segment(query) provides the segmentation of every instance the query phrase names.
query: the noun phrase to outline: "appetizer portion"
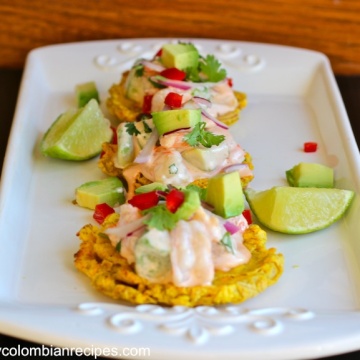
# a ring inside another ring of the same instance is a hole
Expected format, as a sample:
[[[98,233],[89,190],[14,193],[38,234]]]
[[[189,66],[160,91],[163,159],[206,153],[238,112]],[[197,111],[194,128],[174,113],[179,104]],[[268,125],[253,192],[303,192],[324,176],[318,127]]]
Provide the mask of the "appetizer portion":
[[[208,179],[220,173],[237,171],[245,187],[253,178],[253,166],[250,157],[234,139],[227,127],[202,115],[202,110],[196,106],[196,102],[190,99],[188,107],[166,110],[152,113],[152,116],[133,123],[120,123],[117,129],[117,144],[104,143],[102,155],[98,163],[101,170],[109,176],[119,176],[126,181],[130,198],[138,186],[154,182],[159,182],[166,185],[183,186],[199,181],[206,185]]]
[[[266,249],[266,233],[256,225],[250,225],[242,214],[244,203],[241,185],[237,173],[230,173],[214,179],[205,196],[195,186],[182,189],[169,187],[165,190],[154,190],[136,195],[126,203],[119,206],[114,213],[108,216],[100,227],[89,225],[82,228],[78,234],[81,241],[80,249],[75,255],[75,266],[89,277],[97,290],[117,300],[124,300],[139,304],[144,303],[155,303],[165,305],[182,305],[186,306],[211,305],[241,302],[258,294],[277,281],[283,270],[283,256],[274,249]]]
[[[194,45],[190,43],[180,43],[176,44],[165,44],[151,60],[141,59],[137,60],[129,71],[123,73],[120,83],[114,85],[109,89],[110,96],[107,101],[108,110],[120,121],[135,121],[139,116],[156,111],[161,111],[167,105],[166,98],[173,103],[185,102],[190,98],[197,96],[209,100],[213,105],[209,111],[210,115],[229,125],[238,120],[240,110],[246,106],[246,94],[232,90],[232,81],[227,76],[226,70],[221,67],[221,63],[212,55],[202,56]],[[171,92],[179,95],[169,99],[167,95]]]

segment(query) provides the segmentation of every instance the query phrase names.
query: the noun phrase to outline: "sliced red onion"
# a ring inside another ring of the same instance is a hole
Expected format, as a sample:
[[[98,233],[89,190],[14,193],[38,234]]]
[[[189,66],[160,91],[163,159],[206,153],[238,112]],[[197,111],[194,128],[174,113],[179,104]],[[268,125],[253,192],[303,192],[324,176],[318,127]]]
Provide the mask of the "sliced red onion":
[[[146,221],[150,216],[150,214],[148,214],[128,224],[127,224],[106,229],[104,232],[108,235],[111,242],[113,246],[117,246],[115,245],[122,239],[127,236],[144,227],[144,221]]]
[[[166,69],[165,68],[165,67],[159,64],[157,64],[147,60],[143,60],[142,59],[141,64],[150,69],[160,73],[161,72]]]
[[[204,201],[201,201],[201,206],[205,209],[211,211],[209,212],[213,212],[215,208],[213,207],[215,206],[213,206],[208,203]]]
[[[159,138],[159,135],[156,129],[154,127],[151,134],[144,147],[139,153],[134,160],[135,163],[145,163],[149,161],[153,150]]]
[[[218,127],[225,129],[229,129],[229,127],[210,114],[204,109],[201,109],[201,112],[203,116],[204,116],[215,123]]]
[[[185,81],[175,80],[168,79],[162,76],[154,76],[150,78],[152,81],[164,86],[173,87],[182,90],[188,90],[192,88],[192,87],[191,83]]]
[[[193,101],[200,105],[203,105],[207,108],[211,107],[212,105],[211,101],[205,98],[197,96],[195,96],[191,99],[195,100]]]
[[[165,199],[168,194],[166,191],[158,190],[156,190],[156,194],[163,199]]]
[[[238,164],[233,164],[226,167],[222,169],[223,172],[228,173],[236,171],[238,171],[241,177],[250,176],[253,174],[251,169],[249,168],[248,164],[240,163],[236,163]]]
[[[232,235],[239,231],[240,229],[239,227],[229,221],[227,221],[224,223],[224,227],[228,233],[229,232]]]

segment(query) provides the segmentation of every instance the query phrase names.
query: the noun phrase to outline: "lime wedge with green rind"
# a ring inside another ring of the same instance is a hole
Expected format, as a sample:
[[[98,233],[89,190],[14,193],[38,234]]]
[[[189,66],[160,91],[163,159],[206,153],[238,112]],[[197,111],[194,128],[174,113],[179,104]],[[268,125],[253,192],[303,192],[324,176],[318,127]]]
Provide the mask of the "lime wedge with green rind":
[[[279,186],[263,191],[256,191],[249,188],[244,191],[246,199],[249,204],[250,208],[260,223],[272,230],[283,233],[294,234],[301,234],[313,232],[325,228],[329,226],[341,218],[349,207],[354,197],[354,192],[349,190],[322,188],[311,188],[285,187]]]
[[[43,154],[50,157],[68,160],[73,160],[77,161],[90,159],[100,153],[104,142],[109,142],[113,136],[113,132],[110,126],[110,122],[105,118],[96,100],[92,98],[83,108],[75,110],[71,109],[58,117],[44,135],[41,144],[41,150]]]

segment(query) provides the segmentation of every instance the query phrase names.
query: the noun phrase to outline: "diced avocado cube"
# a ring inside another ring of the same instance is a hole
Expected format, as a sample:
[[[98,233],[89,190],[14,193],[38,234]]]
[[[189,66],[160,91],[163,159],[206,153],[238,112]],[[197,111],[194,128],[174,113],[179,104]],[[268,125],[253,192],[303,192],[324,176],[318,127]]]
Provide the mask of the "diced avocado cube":
[[[122,169],[126,167],[131,164],[135,157],[135,152],[133,140],[133,136],[128,133],[126,127],[126,123],[120,123],[117,128],[116,133],[117,131],[117,143],[118,145],[116,162],[117,160],[117,166]]]
[[[177,44],[167,44],[162,47],[161,61],[165,67],[170,68],[174,67],[181,70],[184,70],[188,68],[195,68],[198,66],[199,56],[199,52],[193,44],[186,44],[181,43]]]
[[[149,192],[157,190],[164,191],[168,190],[167,189],[167,187],[165,184],[158,182],[154,182],[152,183],[138,187],[135,191],[136,194],[140,194]]]
[[[123,204],[125,201],[125,190],[123,184],[119,178],[115,177],[109,177],[101,180],[87,182],[76,188],[75,193],[76,198],[76,202],[79,206],[91,209],[95,209],[95,206],[99,204],[106,203],[112,207]]]
[[[176,210],[175,215],[178,220],[188,220],[195,212],[201,205],[200,197],[199,192],[189,189],[188,189],[183,190],[183,191],[185,195],[184,201],[178,209]]]
[[[160,282],[164,280],[169,280],[172,271],[170,253],[170,236],[168,231],[162,231],[152,228],[136,241],[134,250],[135,260],[135,270],[138,275],[153,282]]]
[[[152,115],[154,124],[160,136],[169,132],[185,128],[191,128],[201,121],[201,109],[178,109],[176,110],[169,110],[158,112],[153,112]]]
[[[214,212],[224,218],[234,217],[241,214],[244,209],[244,197],[240,177],[238,172],[233,172],[229,173],[223,173],[219,174],[214,177],[209,179],[206,197],[206,202],[214,207]]]
[[[76,85],[75,90],[76,97],[78,106],[80,108],[84,107],[91,99],[95,99],[99,104],[100,102],[99,95],[95,82],[91,81],[89,82],[83,83]]]
[[[286,177],[288,182],[290,186],[295,187],[307,187],[330,188],[334,188],[334,173],[333,169],[323,165],[315,163],[307,163],[301,162],[293,167],[293,168],[286,171]]]
[[[183,151],[181,155],[187,161],[199,169],[205,171],[211,171],[215,169],[222,164],[229,154],[228,146],[224,142],[218,146],[213,146],[210,148],[193,148]]]

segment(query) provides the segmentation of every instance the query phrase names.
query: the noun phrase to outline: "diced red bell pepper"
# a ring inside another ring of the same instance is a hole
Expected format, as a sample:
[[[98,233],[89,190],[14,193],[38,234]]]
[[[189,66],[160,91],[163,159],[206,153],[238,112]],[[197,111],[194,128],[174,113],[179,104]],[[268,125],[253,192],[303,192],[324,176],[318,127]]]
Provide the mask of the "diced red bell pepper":
[[[117,144],[117,133],[116,128],[112,127],[111,128],[113,132],[113,138],[111,142],[113,144]]]
[[[227,82],[230,87],[233,87],[233,82],[232,78],[227,78]]]
[[[95,209],[93,214],[93,218],[100,224],[102,224],[107,216],[115,212],[115,210],[110,206],[106,203],[102,203],[95,206]]]
[[[185,194],[181,191],[177,189],[172,189],[169,193],[166,198],[166,206],[169,211],[173,213],[175,213],[179,207],[183,204],[185,198]]]
[[[160,75],[168,79],[175,80],[179,80],[181,81],[185,79],[186,77],[186,72],[180,70],[176,68],[168,68],[159,73],[161,74]]]
[[[151,192],[140,194],[138,194],[134,196],[129,200],[128,199],[128,203],[140,209],[140,210],[144,210],[148,209],[157,205],[159,201],[159,197],[157,193],[157,191],[151,191]]]
[[[145,95],[143,101],[142,112],[147,114],[151,112],[152,102],[153,95]]]
[[[155,57],[160,57],[162,54],[162,49],[161,47],[155,55]]]
[[[242,214],[245,218],[247,220],[248,224],[252,224],[252,218],[251,211],[249,209],[245,209]]]
[[[304,152],[308,152],[306,153],[312,152],[316,152],[317,148],[317,143],[315,142],[305,142],[304,145]]]
[[[165,101],[165,104],[171,107],[180,108],[182,103],[182,95],[179,94],[174,92],[169,92],[165,98],[164,103]]]

